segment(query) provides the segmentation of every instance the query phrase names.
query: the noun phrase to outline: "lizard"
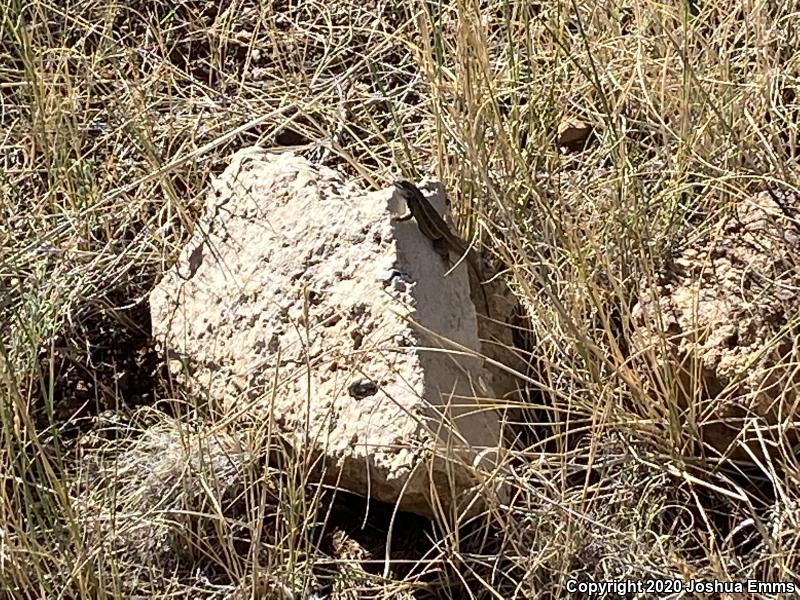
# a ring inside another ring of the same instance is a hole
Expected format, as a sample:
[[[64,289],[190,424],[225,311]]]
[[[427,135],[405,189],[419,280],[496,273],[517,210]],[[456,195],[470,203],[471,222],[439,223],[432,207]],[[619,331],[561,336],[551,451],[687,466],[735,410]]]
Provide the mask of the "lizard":
[[[393,219],[397,221],[405,221],[414,218],[421,233],[432,242],[434,249],[449,266],[450,260],[449,252],[452,251],[460,256],[465,256],[469,266],[477,278],[483,294],[487,316],[491,316],[486,292],[483,286],[483,272],[477,254],[460,238],[453,233],[442,217],[424,196],[416,185],[406,180],[398,180],[394,183],[406,205],[409,212]]]

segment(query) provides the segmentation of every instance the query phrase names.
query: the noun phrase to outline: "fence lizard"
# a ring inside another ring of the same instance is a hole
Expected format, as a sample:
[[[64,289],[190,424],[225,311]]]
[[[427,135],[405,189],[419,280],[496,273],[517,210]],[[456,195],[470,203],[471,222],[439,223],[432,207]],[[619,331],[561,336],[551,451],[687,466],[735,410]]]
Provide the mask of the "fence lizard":
[[[414,217],[421,233],[432,242],[434,249],[449,266],[450,262],[450,250],[461,256],[465,256],[469,266],[473,271],[483,294],[487,316],[491,316],[487,297],[483,285],[483,270],[480,265],[478,256],[467,244],[452,232],[442,217],[424,196],[416,185],[406,180],[398,180],[394,184],[398,189],[407,206],[408,212],[404,215],[396,218],[397,221],[405,221]]]

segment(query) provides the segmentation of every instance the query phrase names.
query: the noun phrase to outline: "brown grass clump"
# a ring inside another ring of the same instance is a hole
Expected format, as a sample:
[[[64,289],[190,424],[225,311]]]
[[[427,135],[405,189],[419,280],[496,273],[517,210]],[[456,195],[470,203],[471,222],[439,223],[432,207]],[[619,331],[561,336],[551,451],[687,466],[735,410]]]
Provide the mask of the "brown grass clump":
[[[501,598],[568,597],[567,580],[654,578],[798,581],[798,468],[792,447],[740,457],[710,451],[669,382],[681,380],[681,364],[641,362],[630,344],[634,304],[682,248],[763,188],[797,194],[798,60],[794,8],[788,3],[507,3],[424,2],[234,3],[223,10],[208,2],[147,3],[86,0],[72,3],[11,1],[0,13],[0,474],[0,585],[5,597],[381,598],[442,597]],[[234,150],[254,143],[296,151],[379,185],[397,176],[436,175],[452,194],[463,233],[477,232],[525,307],[531,366],[516,447],[498,474],[512,490],[509,502],[466,524],[391,520],[391,509],[372,511],[369,520],[355,500],[308,482],[307,464],[291,458],[264,422],[241,426],[171,387],[149,342],[148,293],[187,239],[201,208],[203,192]],[[772,441],[784,434],[755,419],[750,437]],[[787,307],[782,336],[794,340],[796,307]],[[700,378],[689,378],[680,394],[702,397]],[[797,354],[788,353],[783,364],[793,372]]]

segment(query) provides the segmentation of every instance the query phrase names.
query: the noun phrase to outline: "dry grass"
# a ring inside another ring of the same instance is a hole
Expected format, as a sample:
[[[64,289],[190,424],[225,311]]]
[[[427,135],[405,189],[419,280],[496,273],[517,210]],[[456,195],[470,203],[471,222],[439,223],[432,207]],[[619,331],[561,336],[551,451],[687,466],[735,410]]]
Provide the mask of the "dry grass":
[[[567,597],[566,580],[648,578],[798,580],[798,469],[787,452],[741,466],[733,461],[691,458],[704,443],[685,422],[669,381],[679,379],[668,363],[659,372],[629,359],[620,341],[630,332],[630,307],[641,286],[650,285],[671,249],[730,209],[732,202],[767,186],[797,191],[798,14],[780,3],[504,3],[342,2],[309,4],[236,2],[220,13],[209,2],[75,2],[66,10],[58,3],[12,1],[0,15],[0,467],[0,588],[8,598],[203,597],[455,597],[500,598]],[[362,535],[359,515],[348,515],[282,451],[280,442],[258,428],[235,436],[201,402],[172,390],[150,345],[147,294],[190,233],[211,174],[220,173],[233,150],[252,144],[293,149],[380,186],[396,174],[438,176],[451,192],[464,231],[478,231],[525,305],[534,347],[527,414],[548,424],[531,424],[502,475],[515,491],[509,504],[469,526],[414,522],[419,537],[397,542],[389,570],[382,559],[388,519],[378,515]],[[593,138],[580,152],[562,152],[554,143],[559,125],[570,119],[594,124]]]

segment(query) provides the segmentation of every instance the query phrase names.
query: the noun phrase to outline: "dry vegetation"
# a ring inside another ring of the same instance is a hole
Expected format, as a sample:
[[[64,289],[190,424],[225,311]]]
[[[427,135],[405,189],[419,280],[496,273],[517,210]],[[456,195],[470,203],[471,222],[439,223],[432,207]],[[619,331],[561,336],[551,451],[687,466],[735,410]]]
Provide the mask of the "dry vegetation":
[[[793,453],[781,452],[744,462],[686,450],[703,446],[664,381],[669,363],[656,373],[630,361],[625,345],[632,304],[673,250],[740,199],[766,187],[797,191],[798,17],[785,3],[527,2],[287,2],[208,2],[80,1],[68,3],[11,0],[0,11],[0,551],[0,587],[5,598],[186,597],[190,598],[567,597],[567,579],[649,578],[798,580],[799,472]],[[402,516],[386,549],[391,510],[363,508],[307,481],[303,461],[288,459],[275,435],[261,427],[241,431],[203,402],[172,388],[150,343],[147,295],[191,231],[211,175],[221,172],[233,150],[252,144],[295,150],[381,187],[394,176],[436,176],[450,189],[464,231],[477,231],[526,306],[532,354],[529,388],[517,445],[500,474],[515,490],[509,504],[460,527]],[[593,134],[577,149],[558,148],[559,128],[569,122],[592,124]]]

